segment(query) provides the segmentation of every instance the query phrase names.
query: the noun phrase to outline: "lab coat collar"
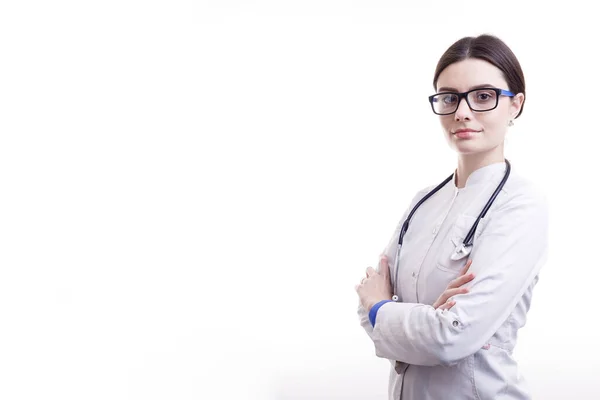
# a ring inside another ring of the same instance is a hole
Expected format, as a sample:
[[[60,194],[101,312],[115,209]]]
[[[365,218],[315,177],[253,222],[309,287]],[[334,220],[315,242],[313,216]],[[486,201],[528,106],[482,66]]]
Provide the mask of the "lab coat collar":
[[[457,168],[454,172],[452,181],[455,188],[459,191],[468,187],[482,183],[485,183],[490,181],[496,173],[501,172],[505,172],[506,168],[506,164],[504,160],[503,162],[494,163],[480,168],[472,172],[467,179],[466,184],[464,188],[456,188],[456,180]]]

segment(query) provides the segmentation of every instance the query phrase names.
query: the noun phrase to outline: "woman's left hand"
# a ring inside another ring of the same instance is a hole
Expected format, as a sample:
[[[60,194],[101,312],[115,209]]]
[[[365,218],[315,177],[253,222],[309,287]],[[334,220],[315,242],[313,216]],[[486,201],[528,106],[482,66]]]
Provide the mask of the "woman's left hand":
[[[362,306],[368,311],[381,300],[392,300],[392,290],[390,276],[390,272],[387,258],[384,254],[380,259],[379,266],[379,272],[369,266],[366,271],[366,277],[362,279],[361,284],[355,285],[355,289],[359,295]]]

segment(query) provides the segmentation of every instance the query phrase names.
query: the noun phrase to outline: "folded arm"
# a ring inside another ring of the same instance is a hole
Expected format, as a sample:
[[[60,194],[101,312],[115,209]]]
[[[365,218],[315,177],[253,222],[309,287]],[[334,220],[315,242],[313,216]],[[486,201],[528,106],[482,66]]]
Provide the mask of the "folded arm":
[[[375,326],[371,328],[369,335],[374,343],[377,356],[413,364],[429,366],[438,365],[452,365],[477,351],[489,340],[509,316],[527,288],[531,285],[547,258],[547,241],[548,218],[545,198],[536,196],[521,196],[511,200],[494,212],[471,254],[472,264],[470,270],[476,277],[472,282],[468,293],[455,296],[456,304],[451,310],[435,310],[431,305],[392,302],[383,304],[377,313]],[[370,323],[365,309],[361,317],[361,324],[369,332]]]

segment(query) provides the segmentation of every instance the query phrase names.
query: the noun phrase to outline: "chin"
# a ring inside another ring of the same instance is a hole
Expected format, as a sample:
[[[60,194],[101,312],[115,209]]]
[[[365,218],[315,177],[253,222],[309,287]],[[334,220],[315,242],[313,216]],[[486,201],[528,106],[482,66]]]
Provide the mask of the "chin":
[[[457,153],[462,154],[471,154],[483,152],[484,150],[476,146],[468,145],[457,145],[459,146],[454,146],[454,149]]]

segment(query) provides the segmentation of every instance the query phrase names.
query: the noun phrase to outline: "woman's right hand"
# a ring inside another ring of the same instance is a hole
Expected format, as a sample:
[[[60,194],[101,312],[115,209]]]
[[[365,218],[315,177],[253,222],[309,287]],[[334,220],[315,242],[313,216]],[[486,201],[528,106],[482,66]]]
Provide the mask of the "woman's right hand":
[[[450,282],[447,288],[433,304],[434,309],[440,309],[447,310],[454,306],[457,303],[449,298],[457,294],[463,294],[469,292],[468,288],[462,286],[467,283],[474,279],[474,274],[466,274],[472,262],[470,258],[463,269],[460,273],[459,277]]]

